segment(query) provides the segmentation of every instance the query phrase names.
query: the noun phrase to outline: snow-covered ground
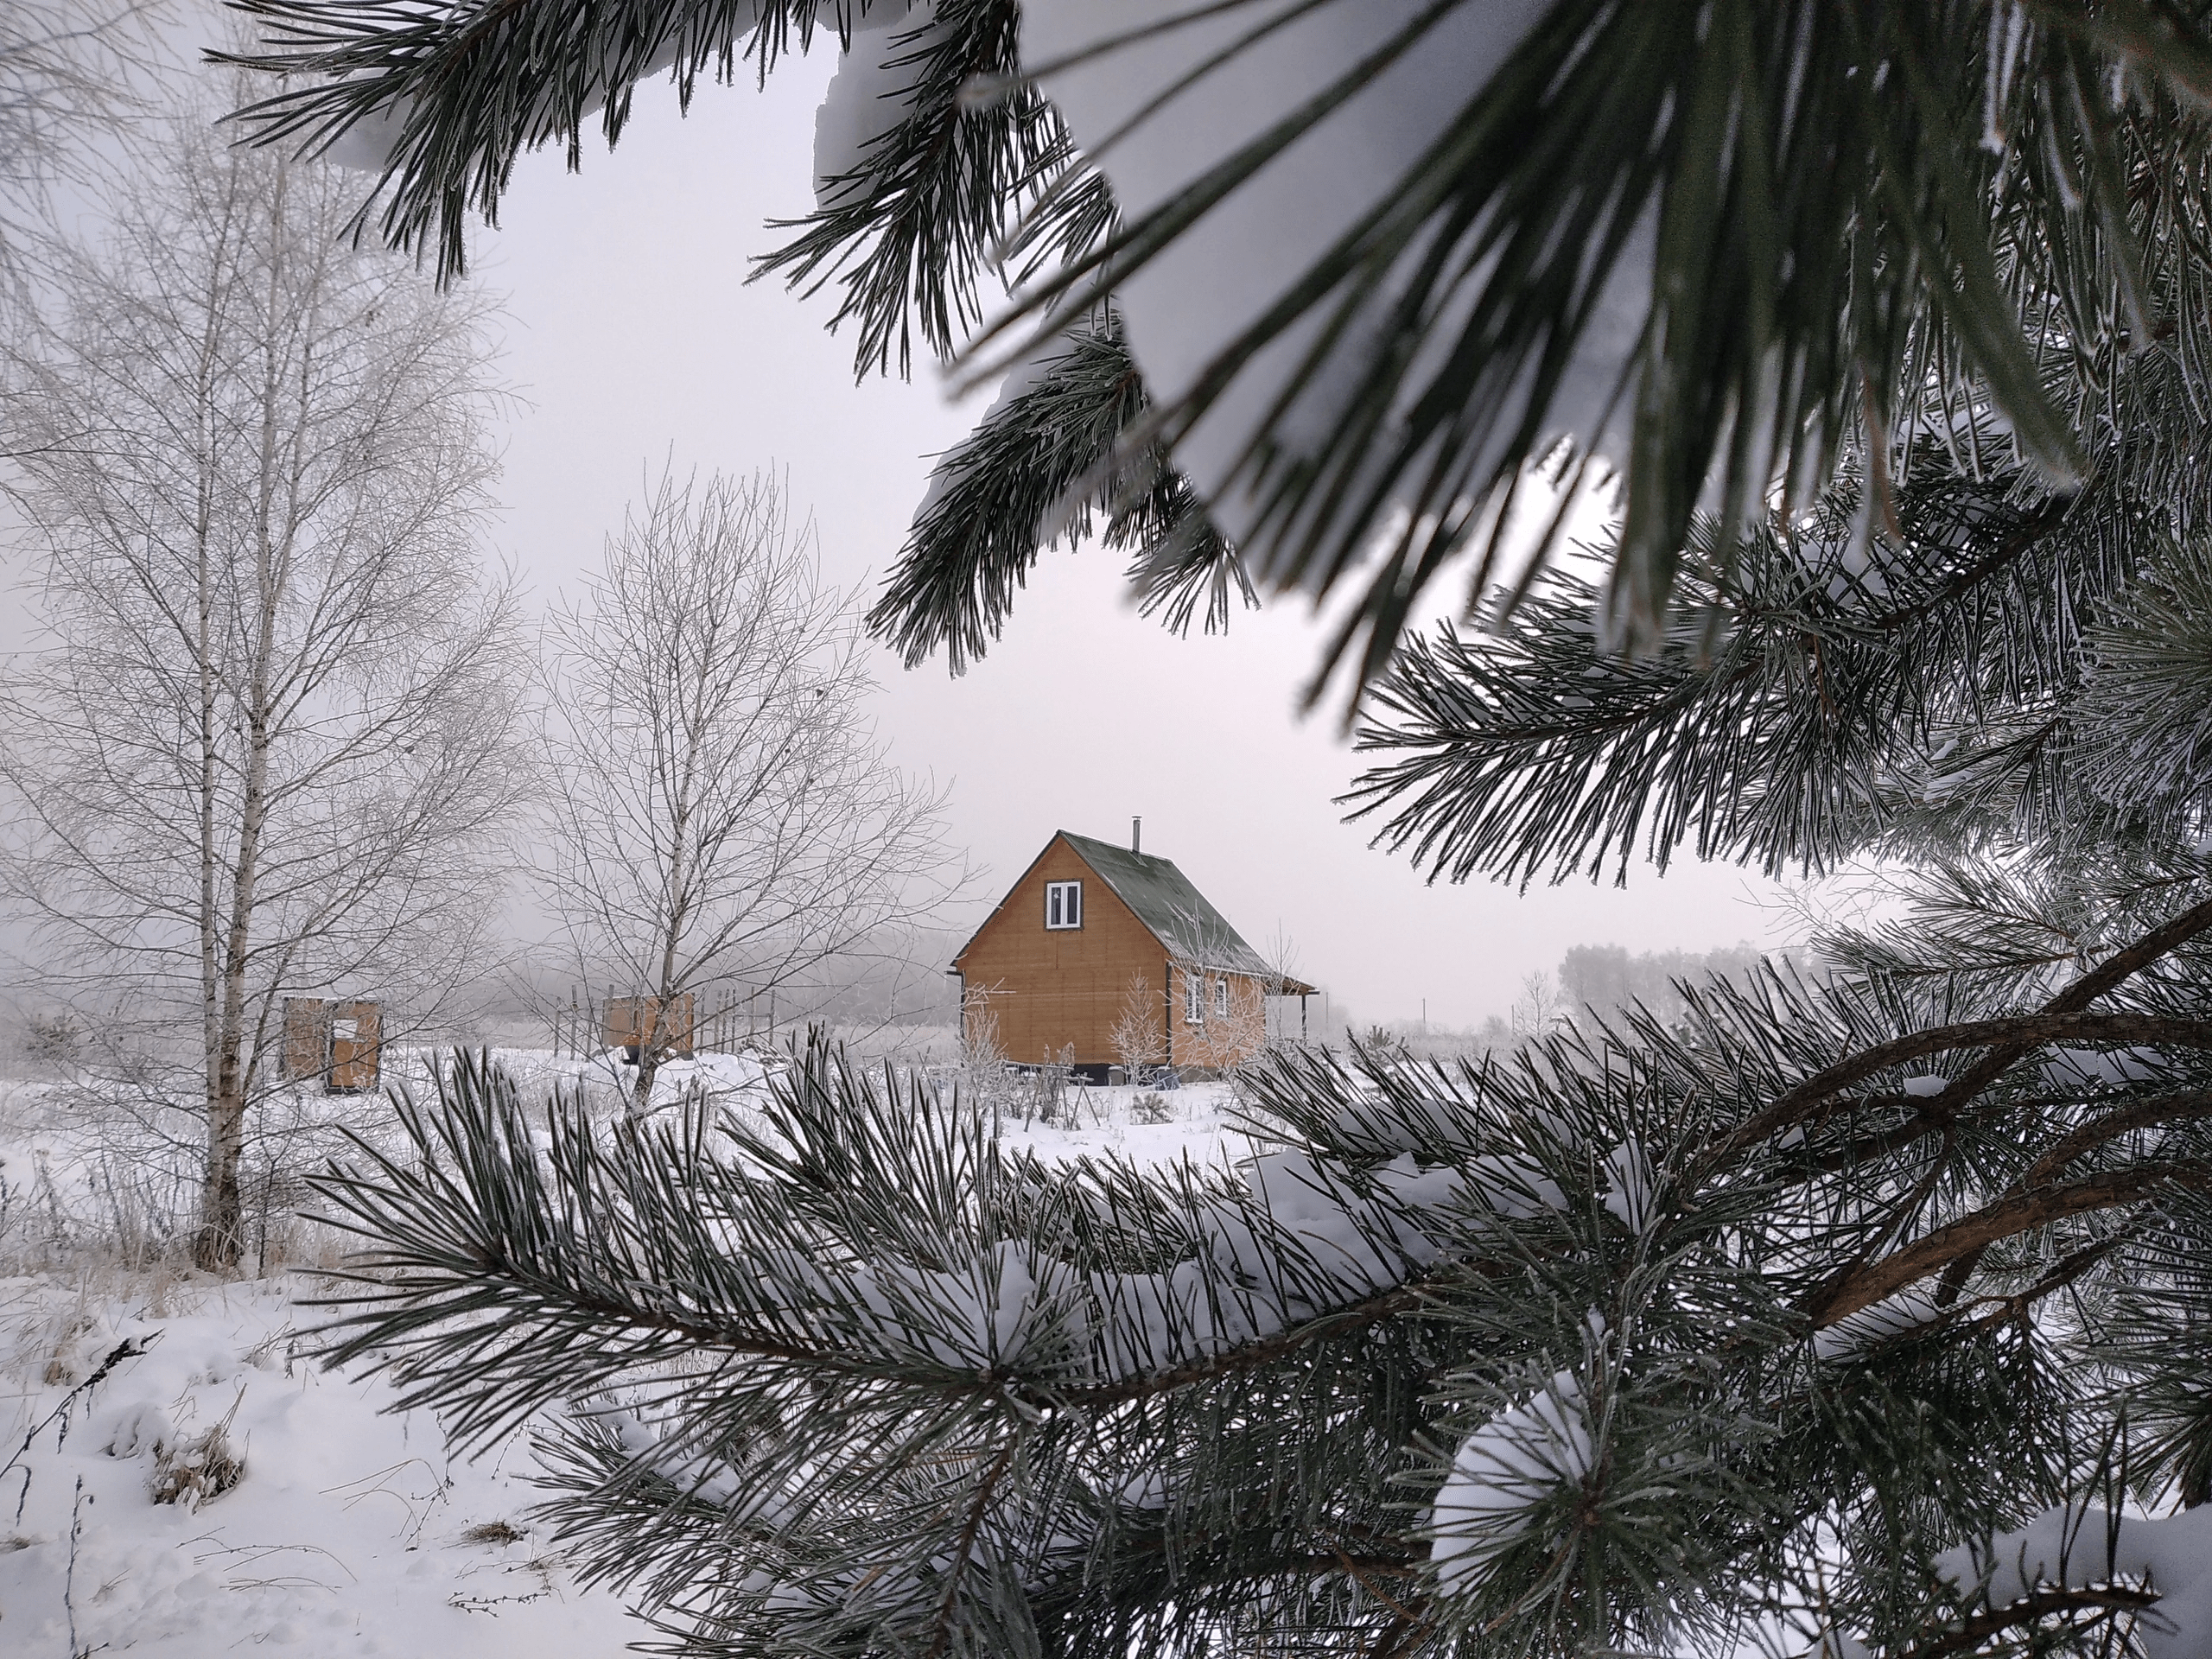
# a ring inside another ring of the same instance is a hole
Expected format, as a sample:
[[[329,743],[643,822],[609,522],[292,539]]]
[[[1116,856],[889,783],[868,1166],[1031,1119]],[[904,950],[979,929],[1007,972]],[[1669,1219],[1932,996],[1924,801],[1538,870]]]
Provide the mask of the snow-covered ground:
[[[454,1460],[435,1423],[422,1414],[385,1414],[391,1395],[383,1382],[330,1375],[304,1359],[299,1330],[314,1317],[292,1305],[290,1281],[192,1285],[141,1274],[90,1278],[76,1287],[51,1277],[15,1279],[0,1288],[10,1344],[5,1382],[15,1398],[8,1449],[25,1448],[8,1473],[0,1531],[0,1650],[21,1659],[124,1651],[182,1659],[270,1646],[312,1655],[583,1656],[612,1654],[649,1632],[611,1592],[585,1591],[526,1521],[528,1447],[511,1443],[476,1463]],[[156,1502],[163,1478],[210,1464],[209,1433],[243,1472],[219,1496]],[[103,1380],[86,1385],[119,1352]]]
[[[312,1363],[315,1281],[288,1268],[240,1282],[217,1282],[146,1258],[164,1223],[158,1209],[189,1198],[189,1147],[162,1145],[144,1116],[56,1085],[0,1084],[0,1242],[20,1270],[0,1284],[0,1654],[10,1659],[80,1659],[99,1651],[188,1659],[274,1648],[304,1656],[392,1654],[570,1659],[613,1655],[653,1633],[613,1589],[587,1586],[530,1517],[531,1454],[526,1430],[471,1461],[456,1459],[429,1414],[391,1414],[391,1392],[380,1379],[334,1375]],[[999,1103],[1004,1140],[1052,1157],[1106,1152],[1143,1161],[1217,1155],[1235,1140],[1225,1085],[1199,1084],[1177,1090],[1074,1089],[1047,1122],[1013,1090]],[[299,1096],[278,1111],[296,1163],[338,1146],[338,1124],[374,1138],[390,1115],[380,1097]],[[529,1095],[580,1082],[615,1110],[620,1077],[608,1066],[516,1049],[498,1055]],[[704,1084],[741,1108],[761,1086],[760,1066],[743,1058],[705,1057],[663,1071],[657,1096]],[[327,1262],[339,1246],[333,1236],[276,1218],[269,1230],[271,1258]],[[422,1062],[401,1062],[393,1080],[428,1082]]]

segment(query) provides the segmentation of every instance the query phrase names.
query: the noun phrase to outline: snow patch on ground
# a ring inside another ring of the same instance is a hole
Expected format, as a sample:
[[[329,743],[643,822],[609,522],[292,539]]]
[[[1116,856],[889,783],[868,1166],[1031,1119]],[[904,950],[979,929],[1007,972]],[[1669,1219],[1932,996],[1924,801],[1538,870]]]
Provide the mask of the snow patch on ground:
[[[265,1645],[308,1656],[470,1654],[473,1659],[558,1659],[613,1654],[651,1632],[612,1592],[580,1589],[567,1562],[523,1516],[533,1498],[527,1444],[517,1438],[476,1463],[457,1460],[426,1413],[387,1414],[393,1395],[385,1382],[334,1376],[308,1362],[300,1331],[318,1317],[293,1305],[291,1281],[188,1284],[157,1274],[72,1285],[48,1276],[0,1281],[0,1327],[6,1331],[7,1450],[29,1444],[0,1480],[0,1649],[25,1659],[104,1650],[187,1659]],[[244,1471],[234,1486],[194,1506],[153,1501],[162,1470],[219,1423]]]
[[[1198,1163],[1211,1162],[1227,1150],[1238,1157],[1251,1155],[1249,1137],[1233,1118],[1236,1105],[1234,1090],[1228,1083],[1206,1080],[1165,1091],[1141,1086],[1070,1085],[1062,1108],[1049,1121],[1016,1107],[1000,1109],[1000,1139],[1008,1152],[1027,1151],[1055,1161],[1084,1156],[1112,1155],[1140,1165],[1174,1162],[1187,1155]]]

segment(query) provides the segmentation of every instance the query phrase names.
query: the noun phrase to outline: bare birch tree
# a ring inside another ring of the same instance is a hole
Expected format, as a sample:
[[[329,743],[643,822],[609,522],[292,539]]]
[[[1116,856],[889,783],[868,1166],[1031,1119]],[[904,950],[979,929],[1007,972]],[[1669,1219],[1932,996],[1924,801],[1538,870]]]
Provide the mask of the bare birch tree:
[[[0,683],[0,773],[15,827],[1,863],[10,899],[29,914],[47,988],[97,1008],[99,1029],[195,1028],[206,1163],[194,1256],[210,1269],[235,1264],[245,1245],[239,1178],[249,1103],[270,1078],[280,995],[363,984],[422,1003],[473,969],[498,887],[497,836],[526,781],[514,607],[506,585],[484,585],[475,545],[491,474],[480,300],[435,289],[403,261],[353,249],[342,236],[357,187],[317,166],[229,148],[202,123],[183,123],[107,204],[109,229],[96,243],[60,248],[43,289],[63,297],[29,336],[8,346],[0,412],[11,461],[5,487],[25,529],[29,575],[18,591],[37,632]]]
[[[158,0],[11,0],[0,9],[0,277],[12,277],[24,234],[23,214],[39,215],[50,185],[84,176],[89,140],[111,130],[121,118],[142,110],[143,65],[159,53],[155,34],[168,9]]]
[[[588,985],[645,999],[633,1091],[638,1109],[648,1104],[657,1069],[683,1039],[671,1015],[683,996],[725,987],[753,997],[799,984],[810,969],[935,908],[950,887],[937,790],[893,766],[865,715],[864,700],[874,690],[852,607],[821,579],[810,526],[794,526],[778,480],[760,472],[746,478],[662,479],[642,512],[632,515],[579,597],[550,616],[545,677],[550,817],[539,880]]]

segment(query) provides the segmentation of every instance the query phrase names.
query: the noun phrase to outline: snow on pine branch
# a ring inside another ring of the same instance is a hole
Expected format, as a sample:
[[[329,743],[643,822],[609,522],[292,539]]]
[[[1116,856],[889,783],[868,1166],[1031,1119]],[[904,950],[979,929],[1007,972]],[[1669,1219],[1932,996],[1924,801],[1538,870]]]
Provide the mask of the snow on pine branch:
[[[1793,1018],[1738,1030],[1721,992],[1698,1003],[1694,1036],[1634,1021],[1634,1045],[1561,1035],[1516,1058],[1440,1069],[1386,1053],[1287,1055],[1249,1086],[1253,1157],[1145,1169],[1105,1159],[1059,1165],[1002,1148],[985,1116],[892,1072],[873,1078],[818,1049],[783,1077],[760,1122],[608,1127],[555,1116],[549,1159],[531,1145],[542,1123],[494,1074],[457,1073],[391,1165],[325,1182],[324,1193],[379,1244],[383,1274],[364,1281],[345,1357],[397,1351],[412,1402],[458,1410],[460,1438],[520,1406],[571,1404],[554,1485],[590,1523],[594,1559],[641,1560],[631,1529],[690,1529],[728,1593],[715,1614],[825,1642],[866,1614],[925,1649],[944,1606],[987,1624],[995,1583],[1046,1606],[1117,1551],[1192,1538],[1247,1507],[1319,1562],[1358,1526],[1378,1535],[1358,1570],[1433,1579],[1459,1618],[1519,1618],[1529,1571],[1547,1584],[1720,1585],[1777,1513],[1762,1459],[1796,1456],[1808,1380],[1847,1393],[1915,1365],[1924,1292],[1913,1288],[1808,1342],[1803,1300],[1916,1181],[1913,1165],[1808,1181],[1805,1147],[1749,1149],[1690,1196],[1680,1185],[1731,1124],[1871,1039],[1844,990],[1768,986]],[[1839,1132],[1878,1131],[1930,1099],[1899,1063],[1875,1079],[1880,1114]],[[1294,1444],[1313,1482],[1288,1521],[1268,1484]],[[1421,1379],[1396,1398],[1376,1382],[1412,1364]],[[1727,1617],[1725,1589],[1680,1618]],[[1637,1612],[1657,1643],[1674,1611]]]
[[[819,1052],[756,1125],[728,1124],[718,1146],[695,1123],[671,1131],[613,1131],[558,1120],[544,1167],[511,1084],[464,1067],[450,1075],[440,1107],[411,1114],[415,1175],[397,1162],[327,1177],[323,1196],[378,1246],[373,1259],[402,1278],[363,1281],[351,1323],[381,1344],[412,1349],[405,1365],[424,1392],[474,1395],[484,1425],[685,1351],[721,1352],[764,1373],[906,1380],[962,1392],[1014,1390],[1044,1402],[1143,1389],[1144,1379],[1205,1363],[1402,1289],[1498,1229],[1570,1205],[1554,1167],[1452,1100],[1432,1107],[1459,1152],[1404,1153],[1359,1166],[1314,1149],[1272,1151],[1236,1166],[1142,1172],[1107,1162],[1056,1168],[1001,1151],[976,1118],[921,1089],[868,1082]],[[1643,1154],[1599,1151],[1624,1217],[1644,1202]],[[542,1358],[547,1332],[589,1329],[607,1339],[564,1346],[566,1370]],[[1390,1132],[1386,1112],[1361,1110],[1367,1141]]]
[[[928,38],[913,39],[909,0],[883,0],[854,21],[849,42],[817,112],[814,151],[815,193],[818,206],[828,209],[863,189],[873,146],[914,113],[918,79],[917,61],[929,51]]]
[[[1192,10],[1180,0],[1025,0],[1022,54],[1132,223],[1165,205],[1338,80],[1404,29],[1426,29],[1421,38],[1115,289],[1115,300],[1155,403],[1167,408],[1194,391],[1224,346],[1243,335],[1401,182],[1550,8],[1550,0],[1508,0],[1457,7],[1431,22],[1426,0],[1364,0],[1358,6],[1288,0],[1221,9],[1197,22],[1162,26]],[[1206,499],[1210,515],[1233,543],[1255,547],[1264,505],[1247,463],[1258,437],[1313,461],[1338,435],[1412,271],[1435,251],[1420,238],[1331,341],[1334,307],[1323,302],[1266,343],[1175,448],[1175,460]],[[1650,224],[1643,222],[1597,294],[1547,414],[1546,431],[1600,447],[1625,429],[1619,391],[1649,310]],[[1440,368],[1456,329],[1439,325],[1401,386],[1408,405]],[[1513,423],[1497,422],[1494,445],[1502,452]]]
[[[315,156],[342,168],[382,175],[400,163],[408,124],[417,118],[415,99],[404,99],[378,105],[345,125]],[[626,96],[632,87],[675,69],[688,44],[680,36],[671,35],[638,64],[619,64],[616,49],[602,43],[585,82],[587,89],[574,111],[577,128],[604,109],[611,96]],[[542,135],[550,131],[560,95],[550,92],[534,104],[528,118],[530,127]]]
[[[1938,1575],[1999,1611],[2046,1589],[2084,1591],[2130,1584],[2146,1586],[2155,1593],[2155,1605],[2137,1621],[2134,1634],[2146,1659],[2192,1659],[2212,1645],[2212,1507],[2201,1507],[2160,1517],[2110,1511],[2094,1504],[2062,1504],[2042,1512],[2019,1529],[1942,1554],[1934,1563]]]
[[[1462,1442],[1433,1505],[1431,1521],[1435,1536],[1432,1554],[1440,1584],[1448,1592],[1470,1588],[1493,1561],[1526,1537],[1539,1522],[1548,1501],[1580,1490],[1597,1466],[1586,1404],[1577,1373],[1563,1370],[1524,1402],[1473,1429]]]

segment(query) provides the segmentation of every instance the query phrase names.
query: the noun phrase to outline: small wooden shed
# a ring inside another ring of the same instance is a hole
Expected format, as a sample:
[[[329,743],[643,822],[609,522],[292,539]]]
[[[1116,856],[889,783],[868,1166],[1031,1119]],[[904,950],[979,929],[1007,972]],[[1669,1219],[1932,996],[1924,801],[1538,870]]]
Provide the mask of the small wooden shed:
[[[1020,1064],[1066,1061],[1090,1081],[1103,1082],[1115,1066],[1216,1070],[1249,1058],[1265,1043],[1270,1001],[1314,995],[1316,988],[1273,969],[1171,861],[1062,830],[1055,835],[952,962],[961,979],[966,1034],[971,1046],[990,1040],[1008,1060]]]
[[[354,1093],[373,1091],[380,1078],[381,1021],[379,1003],[373,999],[329,1000],[319,997],[295,996],[283,999],[278,1064],[280,1075],[294,1081],[320,1081],[327,1093]]]
[[[327,1092],[354,1093],[372,1091],[378,1085],[380,1073],[381,1026],[379,1004],[372,999],[336,1001],[331,1007],[331,1039]]]
[[[635,1062],[650,1032],[663,1058],[693,1055],[696,1025],[695,993],[684,992],[669,999],[664,1010],[660,999],[647,995],[608,998],[601,1031],[604,1046],[624,1049],[626,1058]]]

